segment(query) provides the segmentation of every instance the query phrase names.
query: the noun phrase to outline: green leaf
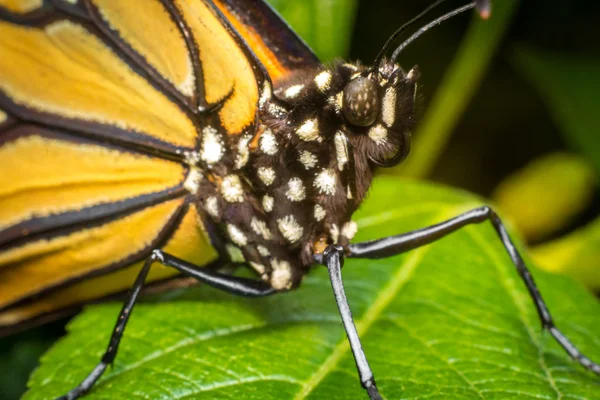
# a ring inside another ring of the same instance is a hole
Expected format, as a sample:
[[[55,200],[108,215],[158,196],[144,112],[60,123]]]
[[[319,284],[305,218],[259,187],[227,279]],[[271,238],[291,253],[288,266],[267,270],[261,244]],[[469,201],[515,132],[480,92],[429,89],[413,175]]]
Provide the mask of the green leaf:
[[[354,23],[357,5],[357,0],[306,0],[302,1],[292,0],[267,0],[270,4],[280,12],[284,19],[289,23],[299,36],[303,38],[324,63],[334,58],[347,56],[351,38],[351,34]]]
[[[398,256],[380,260],[347,260],[343,271],[347,292],[363,343],[383,396],[387,399],[410,398],[469,399],[527,398],[548,399],[600,399],[600,379],[571,361],[550,336],[542,334],[534,306],[489,224],[466,228],[435,244]],[[109,369],[86,399],[231,399],[235,398],[280,399],[367,398],[361,388],[333,298],[325,267],[318,267],[308,275],[298,291],[263,299],[240,299],[203,287],[187,290],[163,303],[138,305],[132,315],[113,369]],[[355,217],[360,227],[358,241],[399,233],[444,220],[481,203],[470,195],[431,185],[381,178],[375,185],[367,203]],[[78,384],[100,359],[121,306],[117,304],[90,307],[68,326],[70,333],[42,358],[42,366],[32,375],[26,400],[51,399]],[[559,327],[590,357],[600,360],[600,304],[578,284],[564,277],[532,271]]]
[[[526,47],[517,47],[513,53],[512,61],[515,66],[539,93],[546,104],[557,124],[561,129],[564,135],[576,149],[587,155],[594,164],[597,170],[600,171],[600,114],[598,110],[600,106],[600,98],[598,94],[600,90],[600,58],[584,57],[580,55],[542,51]]]
[[[600,217],[586,226],[565,237],[553,241],[536,247],[532,251],[532,255],[536,262],[543,268],[573,277],[591,289],[600,290]]]
[[[489,66],[493,59],[494,54],[504,34],[510,25],[513,14],[519,4],[519,0],[505,0],[494,2],[492,16],[488,20],[474,19],[456,55],[433,98],[415,136],[412,153],[405,163],[394,169],[394,173],[412,177],[425,177],[429,175],[446,146],[455,127],[476,91]]]

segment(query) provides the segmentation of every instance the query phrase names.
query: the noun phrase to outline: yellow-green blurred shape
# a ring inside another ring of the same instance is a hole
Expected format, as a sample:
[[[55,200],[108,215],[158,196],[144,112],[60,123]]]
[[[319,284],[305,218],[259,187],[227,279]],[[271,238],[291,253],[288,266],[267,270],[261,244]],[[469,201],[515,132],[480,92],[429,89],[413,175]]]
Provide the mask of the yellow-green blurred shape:
[[[568,275],[574,278],[593,290],[600,290],[600,217],[587,226],[565,237],[534,248],[531,252],[532,257],[538,266],[550,271]]]
[[[595,172],[592,166],[579,156],[565,153],[553,153],[537,159],[521,170],[510,176],[500,184],[491,198],[506,215],[510,216],[515,226],[529,242],[539,241],[571,223],[575,217],[588,207],[593,199],[596,182]],[[597,262],[600,266],[600,257]]]

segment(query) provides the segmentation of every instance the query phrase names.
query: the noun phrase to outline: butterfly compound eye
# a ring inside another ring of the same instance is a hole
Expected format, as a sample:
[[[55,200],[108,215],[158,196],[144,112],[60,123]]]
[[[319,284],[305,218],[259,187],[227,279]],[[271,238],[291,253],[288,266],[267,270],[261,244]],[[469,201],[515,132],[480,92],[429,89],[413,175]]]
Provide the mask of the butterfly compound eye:
[[[379,115],[380,107],[380,100],[379,96],[378,85],[369,78],[359,77],[350,82],[344,90],[343,97],[343,112],[345,117],[351,124],[364,127],[373,124]]]

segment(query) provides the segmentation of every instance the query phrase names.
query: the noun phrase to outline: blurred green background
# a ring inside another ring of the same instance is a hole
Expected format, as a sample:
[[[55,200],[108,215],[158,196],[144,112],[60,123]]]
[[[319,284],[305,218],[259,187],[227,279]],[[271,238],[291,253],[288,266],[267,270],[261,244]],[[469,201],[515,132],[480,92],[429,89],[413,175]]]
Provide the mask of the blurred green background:
[[[496,0],[493,19],[486,22],[474,21],[471,13],[460,16],[427,33],[404,52],[399,61],[406,69],[418,64],[422,73],[419,92],[419,116],[422,123],[414,138],[414,150],[405,166],[382,173],[433,180],[474,192],[491,199],[531,246],[531,253],[541,267],[573,276],[595,290],[600,289],[600,198],[598,187],[600,172],[600,54],[598,48],[600,4],[592,0]],[[394,30],[424,9],[432,1],[366,0],[309,0],[303,1],[271,0],[325,61],[338,56],[369,63]],[[0,340],[0,399],[18,399],[41,353],[62,334],[64,320],[31,331]],[[449,1],[440,11],[448,10],[462,2]]]

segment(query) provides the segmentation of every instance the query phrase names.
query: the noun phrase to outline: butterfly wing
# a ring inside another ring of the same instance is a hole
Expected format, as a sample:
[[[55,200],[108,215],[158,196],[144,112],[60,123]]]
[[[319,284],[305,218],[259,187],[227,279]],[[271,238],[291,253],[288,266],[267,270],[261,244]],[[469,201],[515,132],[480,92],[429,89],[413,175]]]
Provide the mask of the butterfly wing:
[[[200,153],[202,129],[210,124],[228,139],[255,132],[259,98],[270,92],[271,76],[278,79],[304,63],[309,66],[318,61],[300,41],[296,46],[299,59],[284,57],[283,42],[296,37],[278,17],[260,1],[220,2],[193,0],[112,0],[62,1],[0,0],[0,215],[0,329],[35,319],[129,288],[143,259],[156,247],[203,266],[219,258],[213,245],[217,238],[212,234],[202,211],[196,207],[193,179],[195,171],[188,156]],[[154,267],[149,280],[165,279],[174,273],[170,269]],[[252,12],[244,18],[238,17],[246,5]],[[269,33],[280,37],[260,38]]]
[[[319,68],[321,64],[316,55],[277,13],[271,6],[261,0],[215,0],[216,5],[254,52],[256,56],[265,67],[271,79],[275,85],[294,71]]]

